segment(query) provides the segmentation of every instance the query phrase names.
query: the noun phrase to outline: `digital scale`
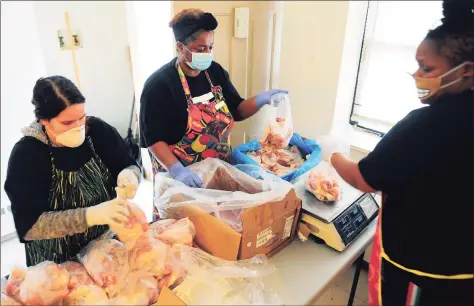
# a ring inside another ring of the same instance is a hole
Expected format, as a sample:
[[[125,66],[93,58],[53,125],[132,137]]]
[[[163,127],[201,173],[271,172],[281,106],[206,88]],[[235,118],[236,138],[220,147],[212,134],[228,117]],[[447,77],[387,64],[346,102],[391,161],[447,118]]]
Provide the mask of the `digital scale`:
[[[294,185],[297,196],[302,200],[302,216],[298,228],[298,236],[303,240],[307,240],[310,234],[322,240],[325,244],[338,251],[342,251],[358,237],[378,214],[379,209],[379,205],[371,193],[364,193],[354,188],[339,177],[338,181],[342,191],[342,196],[341,200],[335,202],[329,203],[319,201],[313,194],[306,190],[305,185],[305,181],[310,173],[305,173]]]

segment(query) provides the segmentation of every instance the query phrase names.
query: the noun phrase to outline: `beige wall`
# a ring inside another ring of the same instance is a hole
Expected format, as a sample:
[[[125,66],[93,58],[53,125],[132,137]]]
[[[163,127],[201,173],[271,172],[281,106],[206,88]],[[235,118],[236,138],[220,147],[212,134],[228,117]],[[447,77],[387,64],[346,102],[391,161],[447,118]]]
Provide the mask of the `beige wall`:
[[[295,131],[307,137],[314,137],[330,132],[335,108],[345,29],[348,12],[349,1],[284,1],[283,29],[279,86],[289,90]]]

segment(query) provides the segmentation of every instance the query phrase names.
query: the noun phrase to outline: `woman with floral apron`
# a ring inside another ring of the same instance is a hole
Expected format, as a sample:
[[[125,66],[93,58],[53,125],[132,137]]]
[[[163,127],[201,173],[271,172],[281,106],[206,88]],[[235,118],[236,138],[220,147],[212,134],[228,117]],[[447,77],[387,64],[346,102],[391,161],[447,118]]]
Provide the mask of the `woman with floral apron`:
[[[71,81],[58,75],[38,80],[34,89],[33,103],[37,120],[23,130],[24,137],[15,145],[10,157],[5,186],[5,190],[10,200],[15,224],[20,241],[25,244],[27,266],[32,266],[44,261],[52,261],[59,263],[72,259],[92,240],[97,238],[107,230],[109,225],[120,226],[127,220],[128,212],[125,202],[114,199],[116,196],[115,187],[137,189],[139,181],[140,172],[125,143],[115,129],[97,117],[85,117],[84,107],[85,99]]]
[[[178,57],[162,67],[150,76],[145,84],[141,99],[140,122],[141,145],[149,149],[154,175],[161,171],[168,171],[172,177],[191,187],[202,187],[202,180],[186,167],[207,158],[218,158],[228,162],[231,155],[230,133],[234,125],[234,120],[239,121],[249,118],[265,105],[270,104],[271,95],[287,91],[271,90],[245,100],[238,93],[230,81],[228,73],[217,63],[213,61],[214,30],[217,26],[217,21],[212,14],[189,8],[177,14],[170,23],[177,42]],[[154,216],[158,217],[155,209]]]
[[[443,2],[443,14],[442,25],[430,31],[417,49],[416,56],[419,68],[413,75],[421,102],[427,106],[414,110],[394,126],[381,140],[372,152],[358,163],[353,162],[334,150],[329,151],[331,163],[344,180],[360,190],[367,192],[382,191],[382,202],[371,257],[369,275],[369,305],[411,305],[415,306],[450,305],[474,305],[473,258],[474,237],[473,232],[473,163],[474,131],[473,127],[474,83],[474,3],[470,0],[450,0]]]

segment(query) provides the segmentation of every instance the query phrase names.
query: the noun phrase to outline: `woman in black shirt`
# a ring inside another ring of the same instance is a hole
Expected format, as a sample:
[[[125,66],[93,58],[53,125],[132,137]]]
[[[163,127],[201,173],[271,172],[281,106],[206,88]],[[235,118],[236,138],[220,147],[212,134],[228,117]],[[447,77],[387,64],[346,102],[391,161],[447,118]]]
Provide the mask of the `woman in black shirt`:
[[[369,299],[369,305],[473,305],[473,185],[473,144],[474,30],[473,0],[451,0],[443,2],[444,12],[443,24],[429,32],[415,54],[420,68],[413,74],[420,100],[428,106],[413,111],[393,127],[369,155],[357,164],[338,153],[332,154],[331,162],[342,178],[355,187],[365,192],[382,191],[383,201],[371,259]]]
[[[141,99],[140,122],[141,146],[149,149],[154,173],[168,170],[172,177],[192,187],[200,187],[202,183],[199,177],[184,167],[207,158],[218,158],[226,161],[230,158],[231,148],[229,139],[234,122],[246,119],[253,115],[263,106],[269,104],[272,96],[283,91],[271,90],[245,100],[238,93],[229,79],[229,74],[217,63],[213,61],[214,31],[218,24],[213,15],[196,9],[188,9],[177,14],[170,23],[175,36],[178,55],[151,75],[145,83]]]
[[[38,79],[33,91],[33,103],[37,120],[23,130],[24,137],[15,144],[10,157],[5,185],[5,190],[10,200],[16,229],[21,242],[25,243],[27,265],[31,266],[47,260],[61,263],[75,256],[89,241],[98,237],[106,231],[109,225],[120,226],[127,218],[126,202],[116,199],[115,185],[130,191],[129,197],[133,197],[140,180],[141,174],[125,143],[116,130],[101,119],[93,117],[85,117],[85,99],[75,85],[69,79],[59,76]]]

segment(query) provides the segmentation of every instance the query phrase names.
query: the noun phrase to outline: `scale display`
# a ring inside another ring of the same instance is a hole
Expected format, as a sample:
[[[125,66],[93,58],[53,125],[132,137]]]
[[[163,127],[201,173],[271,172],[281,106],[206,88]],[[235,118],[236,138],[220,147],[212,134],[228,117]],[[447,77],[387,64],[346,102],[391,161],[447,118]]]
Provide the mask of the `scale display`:
[[[378,206],[375,201],[371,194],[367,193],[362,196],[352,205],[345,211],[338,216],[333,222],[334,225],[345,245],[348,245],[357,236],[376,215],[377,209],[378,211]]]

